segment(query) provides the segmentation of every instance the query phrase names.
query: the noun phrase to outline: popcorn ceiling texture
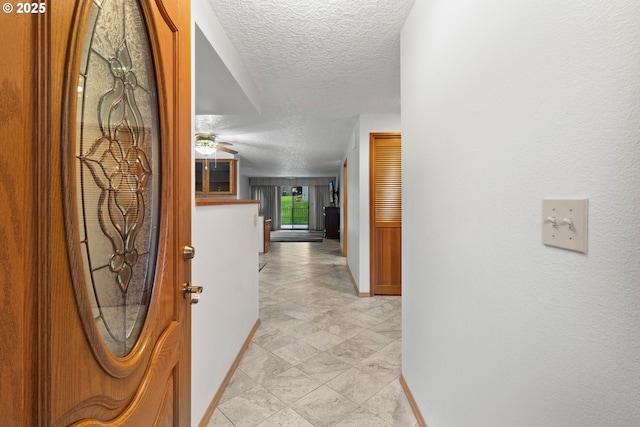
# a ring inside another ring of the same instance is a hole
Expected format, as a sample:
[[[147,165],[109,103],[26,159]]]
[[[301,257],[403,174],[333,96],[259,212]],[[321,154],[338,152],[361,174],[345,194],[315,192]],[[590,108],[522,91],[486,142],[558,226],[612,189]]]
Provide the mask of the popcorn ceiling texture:
[[[253,168],[252,176],[315,176],[338,173],[346,145],[358,114],[400,113],[400,60],[399,51],[400,31],[414,0],[384,0],[274,1],[234,0],[220,1],[208,0],[261,92],[262,112],[261,116],[198,116],[196,129],[216,131],[225,139],[236,143],[243,159]]]

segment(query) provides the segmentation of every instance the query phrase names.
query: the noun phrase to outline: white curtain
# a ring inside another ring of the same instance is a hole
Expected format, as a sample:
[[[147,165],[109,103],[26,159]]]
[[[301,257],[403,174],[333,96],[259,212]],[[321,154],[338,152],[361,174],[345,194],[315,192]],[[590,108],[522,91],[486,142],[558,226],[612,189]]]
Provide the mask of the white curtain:
[[[329,206],[330,198],[329,189],[327,185],[316,185],[315,188],[315,230],[324,230],[324,223],[323,206]]]
[[[251,199],[260,201],[259,212],[264,215],[265,220],[271,219],[271,230],[280,230],[280,207],[279,186],[273,186],[251,185]]]

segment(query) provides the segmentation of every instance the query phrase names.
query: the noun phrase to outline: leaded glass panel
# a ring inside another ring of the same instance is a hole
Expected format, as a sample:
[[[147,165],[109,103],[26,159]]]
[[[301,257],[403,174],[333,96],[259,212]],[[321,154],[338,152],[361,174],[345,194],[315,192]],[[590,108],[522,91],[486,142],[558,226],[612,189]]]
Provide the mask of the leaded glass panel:
[[[158,248],[158,227],[160,215],[160,143],[157,89],[148,34],[140,5],[135,0],[104,0],[93,2],[86,30],[78,80],[77,131],[75,158],[78,225],[84,274],[95,322],[106,345],[115,356],[123,357],[130,353],[140,335],[152,295]]]

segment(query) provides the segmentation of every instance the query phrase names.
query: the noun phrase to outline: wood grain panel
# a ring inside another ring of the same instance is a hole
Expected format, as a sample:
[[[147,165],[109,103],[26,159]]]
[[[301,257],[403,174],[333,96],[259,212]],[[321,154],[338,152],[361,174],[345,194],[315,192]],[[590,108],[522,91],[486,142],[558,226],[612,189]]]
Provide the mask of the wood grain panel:
[[[37,154],[37,138],[34,107],[38,85],[34,83],[35,76],[34,72],[37,55],[32,43],[37,35],[36,20],[30,17],[22,19],[15,14],[4,14],[0,19],[0,38],[5,42],[1,44],[0,50],[4,63],[0,77],[0,129],[3,135],[2,150],[0,158],[0,214],[3,220],[0,229],[0,268],[5,286],[0,296],[0,404],[1,423],[13,426],[28,426],[37,425],[34,416],[36,409],[37,349],[35,345],[37,333],[37,318],[36,303],[39,290],[37,286],[37,246],[35,241],[38,230],[36,201],[37,189],[34,170]]]
[[[163,400],[162,404],[158,411],[158,414],[155,421],[153,425],[157,427],[172,427],[176,425],[174,406],[173,403],[175,398],[174,393],[174,378],[172,375],[167,381],[165,389],[165,396]]]
[[[375,265],[376,275],[375,290],[376,294],[401,294],[401,249],[400,245],[401,239],[401,228],[397,227],[376,227],[373,238],[376,243],[373,257],[371,262]]]
[[[113,427],[122,425],[139,426],[148,424],[149,414],[154,414],[155,420],[164,420],[164,416],[157,419],[158,414],[165,414],[173,409],[168,409],[167,405],[173,407],[173,402],[167,402],[168,396],[172,396],[174,386],[172,374],[173,368],[177,365],[180,354],[180,344],[182,337],[182,330],[177,322],[173,322],[162,335],[158,342],[151,358],[150,367],[141,381],[141,385],[132,401],[124,412],[114,420],[107,422],[96,419],[85,420],[75,423],[72,427]]]

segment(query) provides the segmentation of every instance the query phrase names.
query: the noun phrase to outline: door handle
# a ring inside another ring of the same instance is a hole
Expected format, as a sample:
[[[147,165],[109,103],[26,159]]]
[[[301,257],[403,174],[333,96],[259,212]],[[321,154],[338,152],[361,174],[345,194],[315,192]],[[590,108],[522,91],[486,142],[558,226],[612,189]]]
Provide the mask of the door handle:
[[[190,299],[190,304],[197,304],[200,298],[200,294],[204,291],[202,286],[192,286],[190,282],[188,282],[183,285],[183,293],[185,299]]]
[[[183,248],[183,256],[184,260],[190,260],[194,258],[195,256],[195,249],[194,247],[189,245],[185,245]]]

